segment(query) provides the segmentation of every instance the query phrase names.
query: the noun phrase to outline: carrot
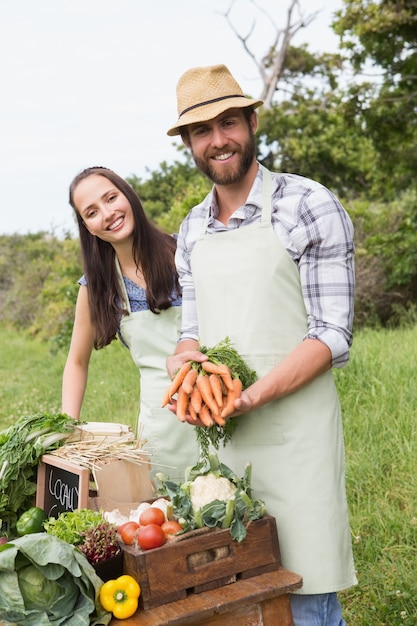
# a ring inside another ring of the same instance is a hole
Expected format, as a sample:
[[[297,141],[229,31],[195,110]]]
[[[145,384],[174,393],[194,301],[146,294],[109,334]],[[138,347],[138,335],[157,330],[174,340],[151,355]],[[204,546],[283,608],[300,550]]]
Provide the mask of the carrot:
[[[178,419],[183,422],[186,421],[186,418],[189,401],[189,395],[185,391],[181,385],[178,390],[177,398],[176,413]]]
[[[230,370],[229,369],[226,364],[216,364],[211,361],[208,360],[201,363],[202,368],[207,372],[210,373],[214,373],[220,375],[225,372]]]
[[[220,378],[217,374],[213,373],[209,375],[209,379],[213,394],[214,398],[220,410],[223,406],[223,393]]]
[[[188,404],[188,412],[191,417],[193,421],[197,421],[198,417],[199,417],[197,412],[195,410],[191,402],[191,398],[190,401]]]
[[[214,421],[209,409],[207,405],[203,404],[199,413],[199,418],[200,420],[204,425],[205,426],[209,427],[213,425]]]
[[[216,424],[217,424],[220,426],[225,426],[226,422],[226,420],[225,418],[221,416],[222,415],[218,413],[216,414],[212,414],[212,416]]]
[[[223,364],[218,365],[210,361],[204,361],[201,365],[204,370],[209,373],[214,373],[220,375],[224,383],[228,390],[233,391],[233,384],[231,375],[230,370],[227,365]]]
[[[191,393],[190,398],[190,403],[197,414],[200,412],[202,405],[202,401],[201,394],[197,386],[195,385]]]
[[[235,400],[240,397],[242,390],[242,383],[239,378],[234,378],[232,382],[233,382],[233,391],[229,391],[223,410],[221,412],[221,417],[225,418],[233,414],[235,410],[234,405]]]
[[[162,399],[161,406],[163,408],[169,403],[171,399],[169,394],[170,390],[170,386],[168,386],[164,392]]]
[[[187,361],[178,369],[175,375],[167,389],[164,394],[162,402],[162,407],[166,406],[178,390],[186,375],[191,369],[191,361]]]
[[[196,384],[201,394],[202,399],[209,409],[213,414],[218,414],[220,411],[214,397],[210,383],[209,376],[203,374],[199,374],[196,380]]]
[[[182,383],[182,386],[186,393],[190,395],[191,394],[195,384],[198,373],[197,369],[191,368],[186,374]]]

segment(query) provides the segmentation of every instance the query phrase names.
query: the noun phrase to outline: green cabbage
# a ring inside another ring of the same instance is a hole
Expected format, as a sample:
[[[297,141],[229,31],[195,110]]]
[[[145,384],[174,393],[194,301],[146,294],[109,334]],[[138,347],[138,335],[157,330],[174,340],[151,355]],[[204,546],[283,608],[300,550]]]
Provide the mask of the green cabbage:
[[[5,625],[46,626],[108,626],[112,615],[104,610],[99,601],[99,593],[102,582],[84,555],[73,545],[45,533],[33,533],[22,537],[2,546],[0,553],[0,623]]]
[[[19,585],[24,603],[27,610],[41,611],[59,616],[62,608],[66,608],[70,606],[75,606],[78,595],[78,589],[75,585],[71,583],[70,575],[65,573],[57,580],[50,580],[43,574],[42,570],[33,565],[29,565],[19,570],[18,578],[19,580]]]

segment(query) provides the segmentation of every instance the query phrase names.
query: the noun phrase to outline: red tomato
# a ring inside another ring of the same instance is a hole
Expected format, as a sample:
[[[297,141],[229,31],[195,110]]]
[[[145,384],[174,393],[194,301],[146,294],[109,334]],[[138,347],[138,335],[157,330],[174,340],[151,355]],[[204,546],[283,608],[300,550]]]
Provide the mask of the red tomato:
[[[159,547],[163,545],[166,540],[166,536],[160,525],[150,523],[146,525],[141,527],[138,532],[137,539],[138,544],[143,550],[147,550]]]
[[[130,525],[131,521],[131,520],[123,523],[117,527],[117,531],[120,535],[122,531],[129,523]]]
[[[139,518],[139,522],[140,526],[145,526],[149,524],[155,524],[161,526],[166,520],[164,512],[159,508],[151,506],[143,511]]]
[[[175,535],[179,532],[183,530],[183,528],[179,522],[175,520],[171,520],[164,522],[161,526],[161,527],[166,536],[169,538]]]
[[[121,537],[123,542],[128,545],[132,544],[136,536],[137,532],[139,528],[139,524],[133,521],[129,521],[124,524],[118,528],[118,532]]]

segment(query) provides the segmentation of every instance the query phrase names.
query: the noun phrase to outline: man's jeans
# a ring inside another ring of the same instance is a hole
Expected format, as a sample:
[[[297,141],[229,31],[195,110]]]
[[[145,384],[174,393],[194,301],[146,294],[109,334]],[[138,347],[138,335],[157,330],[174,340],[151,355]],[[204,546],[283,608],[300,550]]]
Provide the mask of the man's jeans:
[[[346,626],[346,622],[343,620],[341,606],[336,593],[331,593],[327,594],[320,594],[308,595],[290,594],[291,606],[293,617],[294,626]]]

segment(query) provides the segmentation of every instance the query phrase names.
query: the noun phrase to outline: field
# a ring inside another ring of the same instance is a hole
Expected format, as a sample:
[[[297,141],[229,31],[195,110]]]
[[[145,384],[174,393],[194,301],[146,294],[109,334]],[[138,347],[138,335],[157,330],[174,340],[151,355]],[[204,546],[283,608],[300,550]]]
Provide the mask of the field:
[[[362,331],[356,335],[350,363],[345,369],[335,372],[344,415],[347,473],[347,486],[350,509],[352,538],[359,585],[341,594],[347,626],[415,626],[417,622],[417,451],[416,447],[417,371],[417,329],[392,330]],[[0,332],[0,429],[6,428],[20,415],[30,415],[41,411],[56,412],[60,410],[61,377],[66,353],[51,354],[48,345],[29,338],[10,329],[2,328]],[[138,409],[139,389],[138,374],[127,350],[117,342],[94,354],[90,366],[89,384],[82,414],[84,420],[121,422],[135,426]]]

